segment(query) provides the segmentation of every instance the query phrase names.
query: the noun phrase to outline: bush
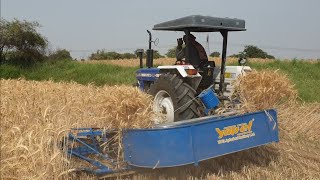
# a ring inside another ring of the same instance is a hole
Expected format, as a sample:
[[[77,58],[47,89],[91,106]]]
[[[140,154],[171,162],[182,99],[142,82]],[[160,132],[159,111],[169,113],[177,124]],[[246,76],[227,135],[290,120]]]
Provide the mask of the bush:
[[[60,60],[69,59],[71,60],[72,58],[69,51],[65,49],[59,49],[57,50],[48,56],[48,60]]]
[[[160,54],[157,50],[154,50],[153,54],[153,58],[155,59],[164,58],[164,56]],[[138,51],[140,49],[135,50],[134,54],[138,57]],[[143,56],[143,58],[146,58],[146,51],[144,51]]]
[[[126,53],[122,54],[122,57],[125,59],[132,59],[136,58],[136,55],[132,53]]]
[[[0,64],[7,62],[14,64],[22,65],[24,66],[33,64],[34,62],[43,60],[45,57],[45,51],[47,47],[47,42],[46,38],[41,35],[37,30],[40,26],[40,24],[36,22],[20,21],[16,19],[10,22],[0,18]]]
[[[169,49],[167,53],[165,55],[169,58],[175,58],[176,56],[176,47]]]
[[[211,57],[220,57],[220,52],[214,52],[209,55]]]
[[[239,53],[240,54],[235,54],[230,56],[232,57],[249,58],[260,58],[267,59],[265,58],[270,59],[275,59],[275,57],[271,55],[268,54],[261,49],[256,46],[251,45],[247,45],[246,47],[245,45],[244,51]]]
[[[123,54],[112,51],[110,52],[106,52],[103,50],[99,50],[95,53],[92,53],[89,58],[91,60],[106,60],[123,59],[130,59],[137,58],[135,54],[131,53],[123,53]]]
[[[164,58],[164,56],[160,54],[157,50],[154,50],[153,55],[154,60],[155,59]]]
[[[243,51],[246,57],[251,58],[263,58],[274,59],[274,56],[268,54],[259,48],[255,46],[251,45],[247,45],[249,46],[245,46],[245,47],[244,51]]]

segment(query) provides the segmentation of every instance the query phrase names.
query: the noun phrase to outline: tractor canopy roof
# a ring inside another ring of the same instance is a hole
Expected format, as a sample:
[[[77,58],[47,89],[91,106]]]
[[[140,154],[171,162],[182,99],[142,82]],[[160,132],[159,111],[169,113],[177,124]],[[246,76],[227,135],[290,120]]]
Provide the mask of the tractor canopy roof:
[[[226,18],[221,18],[208,16],[196,15],[190,15],[192,16],[188,16],[181,18],[165,22],[154,25],[153,31],[154,30],[179,31],[185,31],[187,30],[191,32],[206,32],[227,31],[245,31],[245,21],[240,19]]]

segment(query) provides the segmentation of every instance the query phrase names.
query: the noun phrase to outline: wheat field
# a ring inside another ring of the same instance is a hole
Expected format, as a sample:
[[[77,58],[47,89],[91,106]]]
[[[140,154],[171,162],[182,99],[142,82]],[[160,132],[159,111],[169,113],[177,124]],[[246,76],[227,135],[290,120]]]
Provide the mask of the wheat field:
[[[1,179],[96,179],[97,177],[83,173],[75,173],[72,169],[86,164],[66,156],[57,145],[70,128],[79,127],[96,127],[109,129],[116,128],[138,128],[153,126],[150,120],[153,116],[151,109],[152,100],[150,96],[141,92],[137,88],[126,86],[108,86],[98,87],[91,85],[82,85],[75,83],[57,83],[50,81],[37,82],[22,79],[16,80],[5,80],[1,79],[1,135]],[[253,72],[250,79],[250,74],[242,79],[237,91],[243,102],[242,110],[248,112],[271,107],[277,108],[279,121],[280,139],[279,143],[256,148],[220,157],[200,163],[199,168],[191,165],[181,167],[139,171],[135,174],[128,176],[118,176],[119,179],[320,179],[320,103],[304,104],[296,101],[297,95],[295,88],[285,75],[275,71],[264,71],[262,72]]]
[[[140,62],[139,59],[121,59],[119,60],[99,60],[81,61],[80,63],[99,64],[109,64],[122,66],[127,67],[138,67]],[[160,58],[158,59],[154,59],[154,65],[171,65],[175,64],[176,60],[175,58]],[[264,59],[254,58],[249,60],[251,61],[249,62],[262,62],[260,63],[275,61],[270,59]],[[209,61],[215,61],[216,65],[219,66],[220,66],[221,62],[221,58],[211,58],[213,57],[209,58]],[[238,58],[228,58],[227,61],[229,63],[233,63],[238,62]],[[145,67],[145,59],[143,59],[144,65]]]

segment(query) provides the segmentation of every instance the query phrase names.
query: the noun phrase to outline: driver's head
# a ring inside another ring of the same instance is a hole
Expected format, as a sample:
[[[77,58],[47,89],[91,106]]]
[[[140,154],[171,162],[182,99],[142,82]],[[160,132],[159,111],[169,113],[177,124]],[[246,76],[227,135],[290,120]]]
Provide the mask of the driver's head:
[[[185,43],[188,36],[189,38],[189,40],[195,41],[196,37],[194,35],[190,34],[189,35],[185,35],[184,34],[183,39]]]

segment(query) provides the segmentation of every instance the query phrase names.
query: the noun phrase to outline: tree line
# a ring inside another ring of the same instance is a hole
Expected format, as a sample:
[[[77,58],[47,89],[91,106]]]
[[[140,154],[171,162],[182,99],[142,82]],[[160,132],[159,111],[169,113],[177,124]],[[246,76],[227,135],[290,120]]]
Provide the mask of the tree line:
[[[275,57],[271,55],[270,55],[261,49],[256,46],[252,45],[249,45],[245,46],[243,51],[239,52],[238,54],[234,54],[228,57],[248,58],[256,58],[271,59],[275,59]],[[167,53],[166,54],[167,57],[174,58],[176,57],[176,47],[169,49]],[[210,57],[220,57],[221,53],[216,51],[209,54]]]
[[[38,31],[40,24],[37,22],[20,21],[16,19],[9,21],[0,18],[0,64],[7,63],[21,65],[25,66],[30,65],[36,62],[40,62],[45,60],[68,59],[72,59],[69,51],[63,49],[59,49],[55,51],[51,52],[48,48],[49,41],[42,35]]]
[[[89,56],[89,60],[110,60],[127,59],[136,59],[138,56],[138,49],[131,53],[119,53],[114,51],[110,51],[98,50],[94,53],[93,53]],[[154,55],[154,59],[162,58],[166,57],[162,55],[156,50],[154,50],[153,57]],[[146,52],[143,52],[143,56],[145,59],[146,55]]]
[[[73,59],[72,58],[69,51],[65,49],[58,49],[54,51],[50,51],[48,47],[49,41],[37,30],[40,28],[40,24],[37,22],[22,21],[15,19],[11,21],[8,21],[4,19],[0,19],[0,65],[5,63],[9,63],[14,64],[25,66],[26,65],[31,65],[36,62],[40,62],[48,60]],[[100,60],[123,59],[132,59],[137,58],[137,50],[131,53],[122,53],[111,51],[97,50],[96,52],[92,53],[89,57],[90,60]],[[236,54],[230,56],[234,57],[255,58],[265,58],[274,59],[274,56],[268,54],[261,49],[256,46],[250,45],[244,47],[244,50]],[[172,47],[174,48],[169,49],[165,55],[170,58],[175,58],[176,54],[176,47]],[[165,57],[156,50],[154,52],[154,59]],[[215,57],[220,57],[220,52],[213,52],[208,56]],[[146,52],[144,52],[142,56],[146,57]]]

